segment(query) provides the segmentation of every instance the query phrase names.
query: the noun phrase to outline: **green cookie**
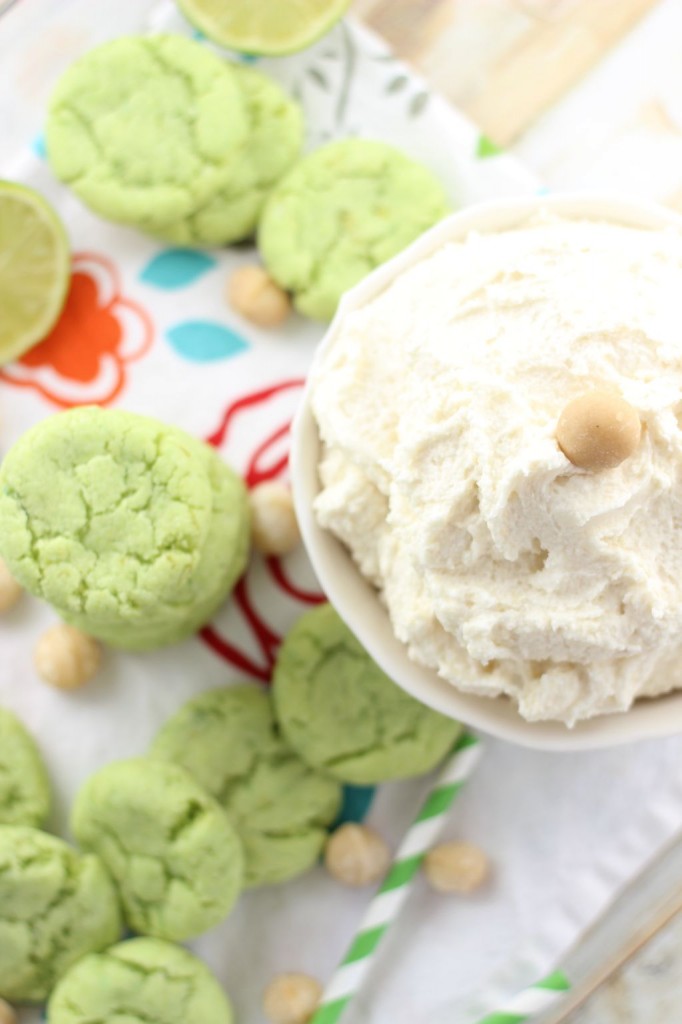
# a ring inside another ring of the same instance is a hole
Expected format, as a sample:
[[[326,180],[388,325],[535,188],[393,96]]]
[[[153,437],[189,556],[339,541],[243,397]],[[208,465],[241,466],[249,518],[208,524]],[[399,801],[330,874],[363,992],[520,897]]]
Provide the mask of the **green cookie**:
[[[121,931],[119,907],[112,883],[97,857],[80,855],[60,840],[31,828],[0,826],[0,996],[8,1000],[25,1001],[41,1001],[48,995],[57,979],[74,963],[88,953],[105,948],[119,938]]]
[[[57,177],[71,186],[86,204],[105,218],[150,229],[159,228],[188,215],[221,189],[229,186],[238,168],[249,130],[241,92],[229,66],[202,45],[179,35],[120,37],[86,53],[62,75],[51,98],[46,133],[48,160]]]
[[[72,829],[80,845],[100,856],[117,884],[127,924],[136,932],[174,941],[183,941],[198,935],[219,923],[230,912],[243,883],[243,854],[240,841],[220,806],[182,768],[155,760],[139,758],[106,765],[85,783],[78,795],[72,813]]]
[[[259,248],[270,274],[284,288],[294,293],[296,308],[305,315],[322,320],[332,319],[342,294],[355,285],[379,265],[398,253],[448,212],[448,204],[442,187],[430,171],[384,143],[352,138],[327,145],[300,161],[272,192],[264,208],[259,229]]]
[[[40,754],[33,740],[19,720],[7,710],[0,708],[0,825],[23,825],[40,827],[46,821],[50,807],[50,787],[47,773]]]
[[[286,95],[279,85],[253,69],[235,65],[233,71],[243,95],[250,127],[247,145],[235,174],[229,185],[204,203],[194,213],[157,232],[160,237],[180,245],[223,245],[242,240],[253,235],[267,195],[298,158],[303,143],[303,120],[300,106]]]
[[[246,885],[251,886],[281,882],[304,872],[314,864],[322,850],[329,826],[338,813],[341,801],[341,788],[338,783],[307,767],[282,740],[276,726],[270,696],[255,686],[247,684],[205,693],[187,703],[164,726],[153,743],[151,754],[182,766],[219,800],[238,831],[244,846],[246,862]]]
[[[21,438],[5,458],[0,471],[0,548],[9,568],[26,589],[51,603],[65,621],[115,646],[135,650],[150,649],[181,640],[203,626],[227,596],[246,563],[250,536],[245,485],[210,447],[167,425],[128,412],[84,408],[58,414],[40,423]]]
[[[461,731],[459,724],[419,703],[393,683],[372,660],[331,606],[325,604],[303,615],[287,636],[280,650],[274,674],[274,699],[276,713],[284,736],[305,761],[347,783],[370,784],[422,774],[434,768],[450,749]]]
[[[75,965],[56,987],[48,1006],[49,1024],[210,1024],[232,1024],[233,1014],[228,1000],[220,985],[204,964],[184,949],[156,939],[138,938],[115,946],[102,953],[88,956]]]

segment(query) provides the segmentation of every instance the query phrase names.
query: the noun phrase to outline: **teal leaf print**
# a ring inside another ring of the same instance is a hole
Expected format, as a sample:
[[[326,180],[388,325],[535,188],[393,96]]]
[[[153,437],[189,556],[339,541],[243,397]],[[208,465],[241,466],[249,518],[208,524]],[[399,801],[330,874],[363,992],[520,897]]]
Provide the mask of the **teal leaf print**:
[[[334,824],[334,829],[345,822],[362,822],[367,814],[375,794],[376,786],[358,786],[344,785],[342,806],[337,820]]]
[[[173,290],[189,286],[209,270],[217,264],[216,259],[206,253],[190,249],[175,248],[165,250],[156,255],[144,268],[140,274],[140,279],[146,283],[163,290]]]
[[[343,131],[352,88],[354,82],[358,56],[356,45],[346,22],[342,20],[340,36],[342,45],[343,65],[343,71],[336,104],[336,126],[337,130]]]
[[[397,93],[405,89],[409,83],[409,79],[407,75],[402,74],[393,78],[387,85],[385,91],[390,94]]]
[[[326,91],[329,91],[330,87],[327,77],[318,69],[314,67],[312,67],[307,70],[307,74],[310,79],[317,83],[320,87]]]
[[[421,115],[428,105],[431,95],[428,91],[422,91],[413,96],[409,104],[409,113],[411,117],[417,117]]]
[[[180,356],[191,361],[204,363],[230,358],[250,348],[248,341],[235,331],[227,326],[211,321],[196,320],[183,322],[167,330],[167,337],[172,347]]]

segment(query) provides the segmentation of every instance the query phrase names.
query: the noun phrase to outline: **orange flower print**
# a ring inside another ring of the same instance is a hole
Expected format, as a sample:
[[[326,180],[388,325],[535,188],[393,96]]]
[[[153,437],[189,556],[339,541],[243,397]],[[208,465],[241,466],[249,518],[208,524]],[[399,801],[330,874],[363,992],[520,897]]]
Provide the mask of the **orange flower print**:
[[[61,407],[72,407],[85,404],[107,405],[113,401],[125,385],[128,364],[144,355],[152,344],[154,331],[150,317],[137,303],[122,296],[120,280],[116,267],[105,257],[94,253],[74,254],[70,288],[62,314],[50,334],[41,342],[0,372],[1,379],[17,386],[35,388],[49,401]]]

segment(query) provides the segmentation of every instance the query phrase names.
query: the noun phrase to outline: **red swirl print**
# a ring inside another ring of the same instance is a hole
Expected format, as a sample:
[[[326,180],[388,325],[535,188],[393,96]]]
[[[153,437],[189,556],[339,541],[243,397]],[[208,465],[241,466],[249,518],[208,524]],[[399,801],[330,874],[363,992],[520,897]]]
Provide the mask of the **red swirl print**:
[[[272,557],[267,559],[267,566],[270,573],[276,584],[281,588],[283,592],[302,603],[310,605],[316,605],[324,602],[326,597],[318,591],[303,589],[289,580],[286,574],[282,558]]]
[[[87,404],[109,405],[118,396],[125,384],[129,363],[139,359],[150,349],[154,334],[151,318],[139,304],[123,296],[118,271],[109,259],[99,254],[84,252],[74,255],[70,288],[62,314],[50,334],[41,342],[0,372],[3,380],[16,386],[33,388],[54,405],[66,408]]]
[[[324,597],[315,587],[312,571],[301,549],[287,558],[262,558],[254,553],[246,573],[235,589],[234,600],[223,612],[217,621],[202,630],[200,636],[213,651],[240,672],[265,682],[269,681],[281,638],[302,611],[301,605],[308,606],[324,602]],[[206,440],[220,449],[234,466],[240,462],[235,458],[236,442],[248,438],[247,455],[239,467],[249,488],[267,481],[286,478],[292,415],[304,384],[303,379],[290,379],[240,397],[232,402],[225,412],[218,427]],[[304,583],[295,582],[292,577],[301,575]]]
[[[223,636],[219,629],[212,625],[203,628],[200,633],[201,638],[213,651],[238,670],[264,682],[269,682],[277,650],[282,638],[270,628],[265,621],[260,618],[252,602],[247,589],[248,573],[239,580],[234,592],[234,601],[251,631],[263,661],[251,656]]]

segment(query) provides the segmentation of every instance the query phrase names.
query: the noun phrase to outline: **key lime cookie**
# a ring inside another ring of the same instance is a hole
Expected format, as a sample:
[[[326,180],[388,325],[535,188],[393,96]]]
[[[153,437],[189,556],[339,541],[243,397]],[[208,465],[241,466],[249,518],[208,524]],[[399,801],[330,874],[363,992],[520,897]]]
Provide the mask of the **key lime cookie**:
[[[50,602],[66,622],[110,644],[132,650],[150,649],[181,640],[203,626],[227,596],[246,563],[250,538],[246,490],[241,480],[210,447],[158,421],[123,411],[84,408],[57,414],[34,427],[19,440],[5,458],[0,471],[0,550],[11,571],[26,589]]]
[[[178,221],[229,185],[237,172],[248,137],[248,120],[242,93],[229,65],[198,43],[179,35],[121,37],[94,48],[74,63],[61,77],[51,97],[46,132],[47,155],[52,169],[92,210],[109,219],[153,230]]]
[[[187,703],[165,724],[152,745],[151,754],[182,766],[221,803],[237,830],[244,845],[246,865],[245,885],[252,886],[276,883],[292,878],[310,868],[320,856],[327,834],[327,828],[335,819],[341,804],[341,787],[337,782],[308,767],[282,739],[275,721],[270,695],[255,686],[247,684],[205,693]]]
[[[230,911],[243,885],[243,855],[241,842],[220,806],[180,767],[150,759],[139,758],[109,764],[93,775],[80,790],[72,812],[72,830],[81,846],[99,855],[117,884],[126,921],[135,932],[178,942],[197,936],[220,922]]]
[[[286,95],[279,85],[253,69],[234,65],[233,72],[243,95],[249,128],[248,140],[231,182],[189,215],[158,232],[165,239],[181,245],[223,245],[242,240],[253,235],[267,195],[299,157],[303,141],[303,119],[300,106]]]
[[[274,699],[276,713],[284,736],[305,761],[346,783],[369,784],[421,774],[434,768],[450,749],[462,729],[459,724],[421,704],[394,684],[372,660],[331,606],[327,603],[303,615],[288,634],[280,650],[274,673]]]
[[[74,963],[88,953],[106,948],[120,938],[121,922],[117,898],[111,881],[99,860],[93,856],[82,856],[60,840],[31,828],[0,826],[0,997],[15,1001],[41,1001],[48,995],[57,979]]]
[[[105,952],[85,957],[66,974],[53,993],[48,1006],[48,1024],[91,1024],[95,1021],[136,1024],[232,1024],[233,1014],[228,1000],[220,985],[205,965],[186,950],[166,942],[145,938],[138,938],[112,947]]]
[[[295,305],[301,313],[319,320],[331,320],[342,294],[363,279],[375,268],[402,250],[449,211],[444,189],[430,171],[387,144],[352,138],[327,145],[300,161],[272,192],[263,211],[259,232],[259,246],[268,270],[280,286],[294,293]]]
[[[40,754],[33,740],[19,720],[6,709],[0,708],[0,825],[22,825],[39,827],[44,824],[50,810],[50,787],[47,773]]]

